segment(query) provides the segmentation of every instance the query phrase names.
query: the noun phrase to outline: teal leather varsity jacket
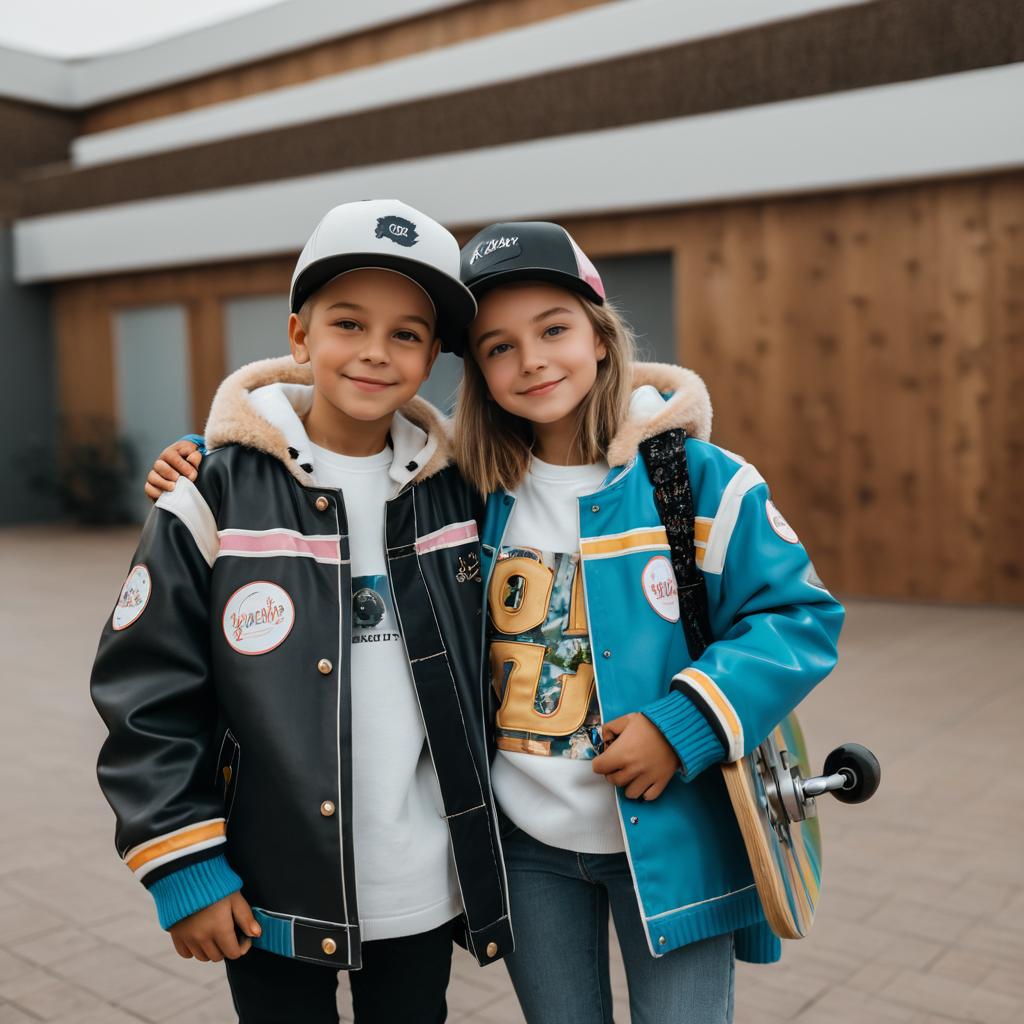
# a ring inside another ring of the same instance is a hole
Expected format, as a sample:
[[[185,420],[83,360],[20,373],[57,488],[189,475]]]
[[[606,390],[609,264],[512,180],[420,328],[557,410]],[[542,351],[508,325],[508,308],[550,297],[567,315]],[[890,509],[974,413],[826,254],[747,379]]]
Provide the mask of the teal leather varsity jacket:
[[[819,580],[805,547],[772,502],[768,486],[752,464],[708,442],[711,418],[710,400],[701,379],[687,369],[657,364],[636,364],[630,418],[608,449],[610,471],[601,487],[578,500],[582,576],[598,697],[603,722],[639,710],[657,725],[679,755],[683,767],[657,801],[632,801],[617,790],[617,807],[640,910],[654,957],[715,934],[736,932],[738,957],[758,963],[778,960],[781,945],[766,925],[745,850],[718,764],[747,756],[835,665],[844,610]],[[640,441],[676,427],[684,428],[696,520],[697,561],[706,581],[713,642],[695,662],[690,660],[672,588],[664,587],[670,544],[658,515],[646,466],[637,451]],[[488,582],[516,499],[498,492],[489,498],[482,537],[485,578]],[[489,685],[492,722],[498,698]]]

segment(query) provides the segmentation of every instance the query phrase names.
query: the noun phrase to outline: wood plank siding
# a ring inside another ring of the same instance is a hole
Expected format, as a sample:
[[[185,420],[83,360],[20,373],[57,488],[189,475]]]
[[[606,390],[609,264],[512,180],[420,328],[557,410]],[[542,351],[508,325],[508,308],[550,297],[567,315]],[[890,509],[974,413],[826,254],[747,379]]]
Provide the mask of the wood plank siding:
[[[87,111],[82,120],[81,133],[87,134],[191,110],[459,43],[594,6],[605,0],[477,0],[390,25],[318,44],[299,51],[214,73],[190,81],[104,104]]]
[[[583,248],[596,257],[667,251],[673,254],[678,355],[706,379],[715,406],[714,441],[754,461],[771,484],[776,501],[811,550],[821,577],[839,593],[966,602],[1024,603],[1024,172],[865,191],[566,221]],[[193,404],[200,420],[224,366],[221,302],[238,295],[286,293],[294,256],[57,285],[61,405],[70,416],[108,412],[115,406],[110,326],[118,308],[175,301],[188,305],[192,332]]]

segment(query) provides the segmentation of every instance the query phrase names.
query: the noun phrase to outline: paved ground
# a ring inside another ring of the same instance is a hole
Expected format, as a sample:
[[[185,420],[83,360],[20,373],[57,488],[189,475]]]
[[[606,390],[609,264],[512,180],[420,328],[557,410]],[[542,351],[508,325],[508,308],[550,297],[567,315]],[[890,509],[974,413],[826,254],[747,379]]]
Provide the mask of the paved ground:
[[[856,809],[825,805],[826,864],[824,893],[814,933],[804,942],[787,944],[781,965],[738,968],[736,1024],[1013,1023],[1024,1020],[1024,870],[1024,780],[1015,751],[1024,721],[1024,611],[857,603],[851,605],[840,670],[807,701],[802,714],[817,759],[842,740],[858,739],[875,748],[884,766],[884,785],[874,801]],[[2,576],[0,730],[0,1024],[45,1020],[63,1024],[124,1024],[175,1019],[197,1024],[234,1022],[222,967],[180,960],[157,925],[150,899],[119,862],[112,848],[112,817],[95,784],[93,764],[104,730],[87,697],[87,679],[102,621],[112,605],[134,546],[134,532],[97,533],[48,529],[0,530]],[[451,1021],[508,1024],[522,1020],[502,966],[479,970],[460,950],[450,991]],[[616,969],[617,1021],[629,1020],[624,979]]]

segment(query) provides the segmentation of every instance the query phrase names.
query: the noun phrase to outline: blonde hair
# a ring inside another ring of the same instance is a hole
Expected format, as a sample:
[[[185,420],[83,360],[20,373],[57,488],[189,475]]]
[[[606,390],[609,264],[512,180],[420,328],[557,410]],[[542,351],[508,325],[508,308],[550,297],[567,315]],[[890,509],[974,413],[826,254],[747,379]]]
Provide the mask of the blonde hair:
[[[490,396],[481,370],[467,345],[455,416],[454,433],[455,458],[465,478],[484,495],[499,489],[512,490],[520,484],[529,466],[534,440],[533,426],[528,420],[506,412]],[[632,366],[635,356],[635,341],[633,331],[610,302],[599,305],[581,296],[576,296],[594,330],[606,346],[606,356],[598,363],[595,383],[577,409],[577,427],[574,442],[577,457],[585,464],[602,459],[626,416],[632,388]]]

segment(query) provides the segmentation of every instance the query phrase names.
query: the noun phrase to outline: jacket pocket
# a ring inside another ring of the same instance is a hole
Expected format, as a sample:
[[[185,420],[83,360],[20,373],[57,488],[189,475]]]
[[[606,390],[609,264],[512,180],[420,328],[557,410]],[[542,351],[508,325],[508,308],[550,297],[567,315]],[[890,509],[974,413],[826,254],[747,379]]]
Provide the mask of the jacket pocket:
[[[215,785],[222,793],[225,811],[225,821],[229,820],[237,787],[240,758],[240,745],[230,729],[226,729],[223,737],[218,757]]]

